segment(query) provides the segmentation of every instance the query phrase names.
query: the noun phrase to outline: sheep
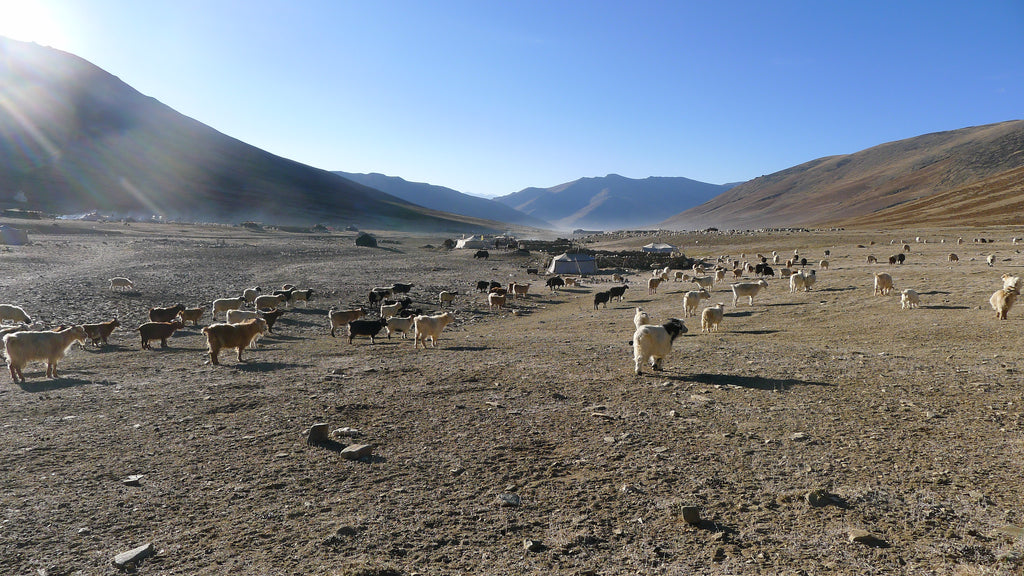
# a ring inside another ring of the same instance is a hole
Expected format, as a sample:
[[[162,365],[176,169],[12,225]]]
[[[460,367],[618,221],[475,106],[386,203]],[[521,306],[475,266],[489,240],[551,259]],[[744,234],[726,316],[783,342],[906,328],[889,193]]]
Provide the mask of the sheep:
[[[801,272],[797,272],[789,275],[789,292],[794,293],[804,288],[804,276]]]
[[[581,285],[581,279],[574,277],[566,277],[563,279],[566,287],[571,286],[577,287]],[[510,286],[511,287],[511,283]]]
[[[636,328],[639,328],[640,326],[653,324],[653,321],[649,315],[644,311],[637,306],[634,318],[634,324]]]
[[[907,309],[918,308],[920,305],[920,296],[914,289],[903,289],[901,293],[901,309]]]
[[[12,380],[16,383],[26,381],[22,371],[29,362],[36,361],[45,361],[47,365],[45,376],[58,379],[57,367],[58,363],[66,354],[76,341],[83,346],[88,336],[83,326],[72,326],[58,331],[42,331],[38,332],[22,331],[8,334],[3,337],[4,348]]]
[[[625,281],[624,277],[620,274],[615,273],[612,277],[613,282],[622,283],[626,282]]]
[[[815,283],[817,278],[815,269],[808,272],[803,272],[804,278],[804,291],[809,291]]]
[[[720,303],[706,308],[702,311],[701,321],[702,333],[709,333],[712,331],[718,331],[718,328],[724,316],[724,303]]]
[[[507,296],[503,294],[491,293],[488,296],[489,309],[497,308],[500,310],[506,304]]]
[[[899,253],[895,256],[898,265],[902,265],[905,261],[906,257],[904,253]]]
[[[690,278],[690,281],[698,285],[698,289],[711,289],[714,284],[714,276],[702,276],[700,277],[694,277]]]
[[[949,253],[947,257],[948,262],[953,263],[959,262],[959,258],[957,254],[953,253]]]
[[[133,282],[129,278],[123,277],[117,277],[109,279],[110,285],[109,289],[113,291],[116,287],[122,290],[133,290],[134,286]]]
[[[378,302],[393,296],[393,290],[389,287],[375,287],[369,291],[368,297],[370,305],[374,305]]]
[[[334,306],[328,311],[328,315],[330,326],[330,331],[331,337],[335,337],[336,330],[346,325],[350,322],[365,316],[366,311],[363,307],[346,310],[337,310]]]
[[[660,276],[658,277],[653,277],[648,279],[648,291],[649,295],[657,294],[657,289],[663,280]]]
[[[259,296],[261,292],[261,288],[257,285],[256,287],[248,288],[243,291],[242,297],[247,304],[252,304],[257,296]]]
[[[403,307],[400,303],[396,303],[391,305],[382,305],[380,309],[380,316],[384,321],[393,316],[396,316]]]
[[[489,290],[490,284],[487,280],[482,280],[477,282],[476,287],[478,292],[486,292]]]
[[[474,254],[473,259],[478,259],[483,258],[481,259],[487,260],[489,257],[489,252],[486,250],[479,250]]]
[[[284,296],[280,294],[276,294],[274,295],[263,295],[259,296],[254,300],[253,304],[255,308],[260,309],[260,308],[275,309],[279,307],[285,300]]]
[[[1021,277],[1008,274],[1003,274],[1002,276],[1003,288],[1014,289],[1019,292],[1021,289]]]
[[[459,294],[457,291],[443,291],[439,293],[439,301],[441,306],[443,307],[447,304],[450,304],[454,302],[455,296]]]
[[[594,293],[594,309],[598,311],[599,304],[603,303],[607,309],[607,303],[611,300],[611,295],[610,291],[602,291]]]
[[[553,293],[559,288],[565,286],[564,279],[559,276],[555,276],[546,280],[546,286],[550,288]]]
[[[244,348],[253,344],[257,338],[264,334],[268,329],[266,321],[261,318],[253,318],[240,323],[213,324],[202,329],[206,336],[211,364],[219,365],[219,354],[221,350],[235,348],[237,352],[237,361],[242,363],[242,352]]]
[[[303,302],[304,307],[307,302],[311,300],[314,294],[314,289],[306,289],[304,290],[294,290],[291,292],[289,300],[297,302]]]
[[[375,337],[381,329],[386,328],[386,320],[382,319],[376,320],[352,320],[347,323],[347,332],[350,345],[355,336],[367,336],[371,339],[371,344],[375,344]]]
[[[526,274],[529,275],[538,276],[539,274],[539,269],[537,268],[527,268],[526,270]]]
[[[877,262],[877,258],[872,255],[868,255],[866,259],[867,264],[876,264]]]
[[[489,289],[489,294],[496,294],[502,296],[509,294],[506,288],[499,286],[497,287],[493,287]]]
[[[787,268],[781,268],[780,271],[780,278],[788,278],[794,274],[795,272],[794,270]]]
[[[177,329],[184,327],[179,318],[175,317],[173,321],[169,322],[150,322],[142,324],[138,328],[140,335],[142,349],[152,349],[148,341],[159,339],[161,342],[161,348],[167,348],[167,341]]]
[[[439,315],[433,316],[420,315],[414,318],[414,348],[418,348],[419,343],[422,343],[424,350],[426,347],[426,341],[428,337],[431,341],[431,347],[436,347],[436,341],[445,327],[454,320],[454,315],[450,312],[446,312]]]
[[[701,289],[696,291],[689,291],[685,293],[683,297],[684,313],[684,317],[688,318],[696,315],[696,312],[701,300],[710,298],[710,294],[706,289]]]
[[[178,316],[182,321],[183,325],[185,321],[193,321],[193,326],[197,326],[198,322],[202,316],[205,310],[202,306],[195,308],[187,308],[179,312]]]
[[[817,266],[823,270],[828,270],[829,268],[829,261],[824,259],[819,261],[819,265]]]
[[[514,299],[517,299],[521,296],[525,297],[528,293],[531,283],[522,284],[516,283],[511,283],[509,286],[509,292],[512,293]]]
[[[229,310],[226,315],[226,322],[230,324],[238,324],[247,320],[258,318],[262,318],[262,313],[258,310],[254,311],[240,310]]]
[[[888,259],[888,263],[890,266],[895,265],[897,261],[897,257],[894,255],[895,256],[890,256]]]
[[[673,276],[673,281],[683,281],[684,277],[687,275],[683,272],[681,271],[676,271]]]
[[[229,310],[240,309],[245,300],[241,297],[236,298],[223,298],[214,300],[212,306],[212,317],[216,321],[218,312],[226,312]]]
[[[1019,290],[1012,288],[1003,288],[993,293],[990,299],[990,305],[996,313],[996,318],[1002,320],[1007,320],[1007,314],[1012,307],[1016,299],[1019,295]]]
[[[687,332],[687,329],[681,320],[673,318],[661,325],[644,325],[637,328],[634,334],[632,343],[634,350],[635,373],[640,376],[642,372],[641,363],[649,363],[653,370],[661,370],[662,364],[671,351],[672,344],[679,335]]]
[[[741,278],[743,274],[743,269],[741,268],[734,268],[732,271],[734,278]]]
[[[82,326],[94,346],[99,348],[99,343],[108,344],[107,340],[115,328],[121,325],[116,318],[108,322],[92,324],[83,324]]]
[[[157,307],[151,308],[149,311],[149,317],[151,322],[157,322],[166,323],[171,322],[186,308],[180,303],[172,307],[161,308]]]
[[[911,251],[909,244],[904,244],[903,247],[903,252],[908,253]]]
[[[873,295],[888,295],[894,288],[892,277],[886,273],[874,273],[874,288]]]
[[[385,328],[389,339],[392,332],[398,332],[402,334],[402,338],[405,339],[407,334],[413,329],[414,317],[399,317],[398,316],[387,319]]]
[[[408,294],[414,286],[414,284],[393,283],[391,287],[393,294]]]
[[[292,298],[297,289],[293,285],[285,284],[283,289],[273,291],[272,295],[278,297],[285,306]],[[259,305],[254,303],[257,308],[264,307]],[[275,308],[278,306],[265,306]]]
[[[990,268],[994,265],[995,261],[996,258],[994,254],[989,254],[986,259],[987,264]]]
[[[768,286],[766,280],[760,279],[755,282],[743,282],[730,285],[734,296],[733,307],[737,306],[739,298],[744,297],[749,297],[749,305],[752,305],[753,297],[759,293],[763,289],[767,290]]]
[[[714,282],[717,283],[724,282],[726,277],[726,270],[722,269],[717,269],[715,272]]]
[[[17,306],[8,304],[0,304],[0,324],[7,320],[17,323],[26,323],[31,324],[33,319],[21,308]]]
[[[621,302],[625,291],[628,287],[627,285],[623,285],[619,286],[614,286],[608,290],[611,298],[617,298],[618,301]]]

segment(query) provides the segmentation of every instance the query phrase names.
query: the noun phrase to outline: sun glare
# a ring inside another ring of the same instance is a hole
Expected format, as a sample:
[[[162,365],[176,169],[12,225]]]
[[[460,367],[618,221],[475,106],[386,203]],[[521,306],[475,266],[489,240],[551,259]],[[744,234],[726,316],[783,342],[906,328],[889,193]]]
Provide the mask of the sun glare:
[[[55,46],[60,44],[63,38],[59,23],[55,20],[47,7],[40,3],[27,0],[0,0],[0,36],[22,41],[34,42],[42,45]]]

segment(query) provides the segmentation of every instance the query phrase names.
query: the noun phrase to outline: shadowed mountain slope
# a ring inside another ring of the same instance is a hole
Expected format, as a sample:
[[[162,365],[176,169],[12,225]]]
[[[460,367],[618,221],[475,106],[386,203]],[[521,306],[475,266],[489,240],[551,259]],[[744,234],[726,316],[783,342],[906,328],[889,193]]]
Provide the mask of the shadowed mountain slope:
[[[868,215],[941,193],[972,185],[1024,165],[1024,122],[1020,120],[931,134],[884,144],[853,154],[825,157],[741,184],[710,201],[665,220],[660,226],[673,229],[786,227],[791,226],[812,226],[830,222],[859,220],[866,222]],[[956,215],[950,212],[947,224],[957,224]],[[975,196],[977,202],[988,202],[983,193]]]
[[[140,93],[107,72],[78,57],[51,48],[0,38],[0,206],[40,210],[60,214],[98,211],[145,217],[156,214],[171,218],[233,222],[257,220],[280,224],[355,224],[361,227],[400,228],[407,230],[472,231],[504,228],[500,223],[479,221],[429,210],[325,171],[282,158],[220,133]]]

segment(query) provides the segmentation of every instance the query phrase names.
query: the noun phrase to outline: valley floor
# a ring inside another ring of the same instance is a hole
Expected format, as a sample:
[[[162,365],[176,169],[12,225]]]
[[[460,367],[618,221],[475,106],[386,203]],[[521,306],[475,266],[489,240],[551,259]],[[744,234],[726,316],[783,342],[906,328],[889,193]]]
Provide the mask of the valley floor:
[[[544,265],[543,256],[493,252],[487,261],[473,260],[471,251],[439,251],[443,237],[380,235],[380,249],[355,247],[352,234],[306,235],[211,226],[48,223],[30,230],[32,245],[0,250],[2,298],[51,325],[120,319],[109,346],[71,350],[54,381],[35,363],[26,370],[27,385],[0,384],[0,574],[115,574],[114,555],[151,541],[156,553],[137,568],[143,574],[313,574],[317,575],[470,574],[1013,574],[1024,570],[1024,485],[1020,480],[1024,415],[1024,363],[1020,357],[1021,307],[999,322],[987,303],[1003,273],[1024,274],[1024,262],[1007,229],[962,232],[924,229],[902,266],[865,263],[870,253],[885,262],[903,232],[866,231],[665,237],[693,257],[798,251],[816,263],[828,248],[830,265],[810,292],[791,293],[781,279],[747,305],[734,306],[727,284],[714,287],[711,301],[727,304],[720,333],[701,334],[699,319],[690,318],[663,372],[635,376],[630,345],[636,306],[660,320],[682,316],[682,293],[693,285],[670,281],[648,296],[645,271],[633,271],[624,302],[593,310],[593,292],[611,287],[610,274],[591,277],[584,286],[551,293],[524,269]],[[166,349],[140,350],[136,329],[151,306],[203,306],[257,284],[267,291],[288,282],[318,292],[312,303],[290,307],[258,350],[222,354],[220,367],[209,365],[200,328],[180,329]],[[414,306],[435,310],[438,291],[457,288],[456,319],[433,349],[416,351],[409,339],[330,338],[327,308],[363,304],[370,287],[412,281]],[[339,441],[374,444],[372,458],[349,462],[333,449],[305,444],[307,428],[319,422],[361,433]],[[530,296],[497,313],[473,290],[477,280],[532,282]],[[890,272],[898,289],[913,288],[922,295],[921,309],[901,311],[898,296],[872,296],[872,272]],[[107,278],[132,277],[135,291],[110,292]],[[620,249],[653,241],[646,238],[593,247]],[[700,523],[684,522],[683,508],[698,507]],[[874,541],[852,541],[865,530]]]

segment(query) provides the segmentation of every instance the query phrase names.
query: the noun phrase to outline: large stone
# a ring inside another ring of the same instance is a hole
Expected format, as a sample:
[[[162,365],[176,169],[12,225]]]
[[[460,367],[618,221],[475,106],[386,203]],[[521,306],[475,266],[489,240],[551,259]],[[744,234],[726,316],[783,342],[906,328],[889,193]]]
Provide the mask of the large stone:
[[[135,567],[145,559],[154,554],[154,548],[152,543],[147,543],[136,548],[116,555],[113,560],[113,565],[118,568],[123,569]]]
[[[849,538],[850,542],[863,544],[867,546],[883,548],[889,546],[888,542],[881,538],[865,530],[859,529],[851,529],[849,532]]]
[[[696,506],[683,506],[681,509],[681,513],[683,520],[689,524],[694,525],[700,524],[701,520],[700,509]]]
[[[307,437],[307,444],[311,445],[324,444],[330,440],[329,435],[329,425],[326,423],[319,423],[311,425]]]
[[[374,448],[373,444],[352,444],[343,449],[340,453],[342,457],[351,460],[359,460],[371,456]]]

